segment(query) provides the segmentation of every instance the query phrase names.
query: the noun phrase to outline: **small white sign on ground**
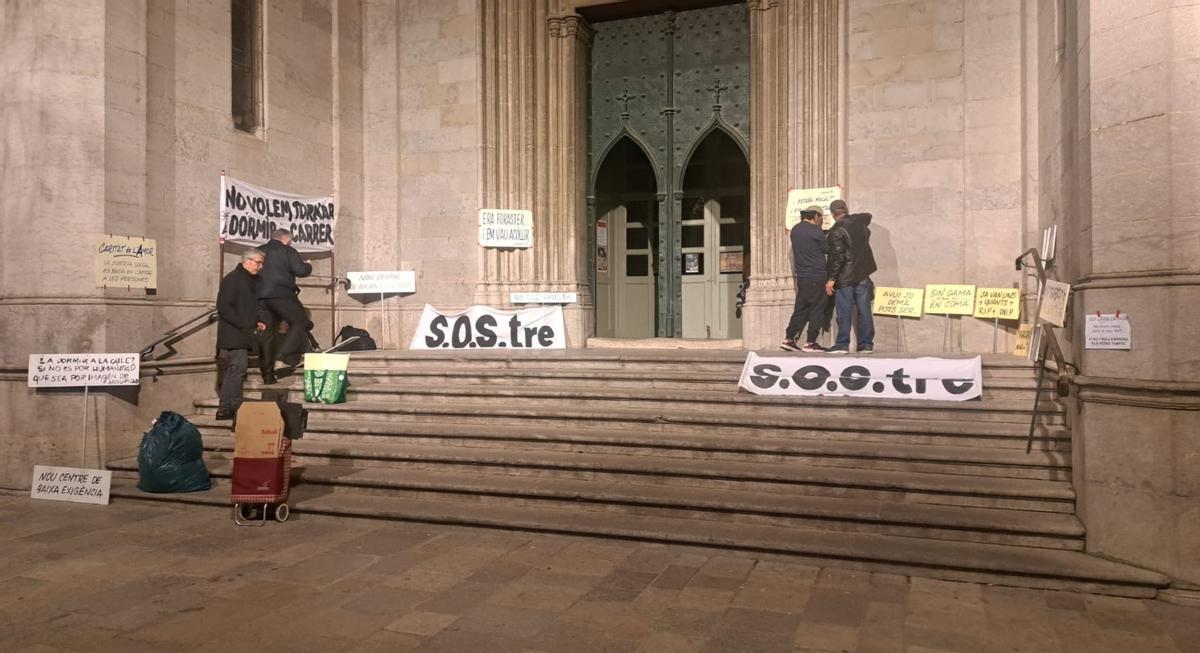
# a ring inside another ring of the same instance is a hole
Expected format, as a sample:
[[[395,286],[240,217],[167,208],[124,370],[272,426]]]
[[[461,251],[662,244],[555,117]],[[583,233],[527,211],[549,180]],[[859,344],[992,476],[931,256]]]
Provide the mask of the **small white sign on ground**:
[[[533,243],[533,216],[530,210],[480,209],[479,214],[479,244],[484,247],[501,248],[531,248]]]
[[[135,353],[124,353],[106,354],[87,353],[83,354],[30,354],[28,369],[28,387],[90,387],[140,384],[140,355]]]
[[[1118,312],[1114,314],[1091,314],[1087,316],[1085,330],[1085,349],[1131,350],[1131,324],[1128,315],[1123,315]]]
[[[512,292],[510,295],[510,302],[514,304],[570,304],[578,302],[578,293],[574,292]]]
[[[102,505],[109,505],[112,474],[111,470],[103,470],[36,465],[33,472],[30,497],[34,499],[54,500]]]
[[[412,293],[416,292],[415,271],[372,271],[348,272],[347,276],[350,282],[348,294],[369,294]]]

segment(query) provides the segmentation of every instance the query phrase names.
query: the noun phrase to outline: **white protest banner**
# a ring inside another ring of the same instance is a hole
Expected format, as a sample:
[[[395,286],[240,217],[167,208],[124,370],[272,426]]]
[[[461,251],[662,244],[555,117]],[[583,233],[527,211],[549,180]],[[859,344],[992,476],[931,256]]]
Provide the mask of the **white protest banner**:
[[[94,271],[95,286],[102,287],[157,288],[156,246],[155,240],[146,238],[103,234],[93,235]]]
[[[87,353],[83,354],[30,354],[28,368],[28,387],[84,387],[130,385],[140,385],[140,355],[132,353],[104,354]]]
[[[842,188],[838,186],[821,188],[799,189],[791,189],[788,194],[785,215],[785,228],[789,230],[801,221],[801,211],[813,205],[821,207],[823,214],[822,229],[827,231],[832,228],[834,220],[829,210],[830,203],[837,199],[842,199]]]
[[[292,245],[299,252],[321,252],[334,250],[334,229],[336,217],[333,196],[302,196],[261,187],[221,175],[219,238],[221,242],[250,246],[262,245],[271,239],[271,233],[277,229],[288,229],[292,234]]]
[[[443,313],[426,304],[410,345],[410,349],[491,349],[504,348],[561,349],[567,346],[562,306],[545,306],[512,311],[501,310],[485,306],[474,306],[460,313]]]
[[[510,302],[514,304],[569,304],[578,302],[578,293],[574,292],[512,292],[510,295]]]
[[[479,214],[479,244],[484,247],[501,248],[528,248],[533,246],[533,218],[531,210],[480,209]]]
[[[416,293],[415,271],[361,271],[361,272],[347,272],[350,285],[347,291],[350,294],[370,294],[375,295],[389,293]]]
[[[1039,318],[1060,327],[1065,326],[1065,322],[1071,285],[1047,279],[1044,286],[1040,313]]]
[[[953,359],[927,357],[904,359],[866,358],[838,358],[807,356],[762,357],[751,351],[746,360],[738,385],[754,394],[778,396],[839,396],[926,400],[963,401],[980,397],[982,389],[982,372],[981,357]]]
[[[1085,349],[1131,350],[1131,325],[1128,314],[1122,315],[1119,311],[1114,314],[1103,314],[1099,313],[1087,315],[1085,329]]]
[[[54,500],[103,505],[107,505],[110,500],[110,494],[112,474],[111,470],[103,470],[35,465],[32,479],[30,497],[34,499]]]

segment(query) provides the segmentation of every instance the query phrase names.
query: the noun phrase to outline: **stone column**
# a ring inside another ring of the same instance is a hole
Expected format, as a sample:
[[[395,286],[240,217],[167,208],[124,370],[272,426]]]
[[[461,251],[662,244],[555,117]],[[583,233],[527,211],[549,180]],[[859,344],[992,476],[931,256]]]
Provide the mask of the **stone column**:
[[[1064,332],[1075,344],[1074,354],[1082,369],[1074,390],[1079,402],[1073,447],[1080,515],[1087,527],[1089,551],[1160,570],[1176,579],[1173,589],[1192,589],[1191,600],[1200,602],[1200,399],[1200,197],[1200,37],[1200,6],[1165,3],[1122,3],[1096,0],[1081,4],[1073,29],[1077,32],[1080,147],[1073,154],[1082,170],[1075,178],[1082,207],[1077,216],[1058,216],[1065,225],[1082,219],[1085,236],[1067,241],[1060,278],[1073,282],[1072,316]],[[1119,312],[1129,315],[1133,332],[1131,351],[1087,350],[1082,345],[1087,314]]]
[[[473,301],[496,306],[507,305],[510,291],[579,292],[579,304],[566,308],[569,346],[582,346],[592,329],[592,304],[586,277],[586,209],[582,190],[585,185],[586,79],[592,30],[579,15],[552,13],[550,0],[484,0],[481,5],[483,67],[483,155],[482,188],[483,208],[530,209],[534,215],[534,246],[526,250],[481,249],[478,258],[478,280]]]
[[[752,137],[751,150],[751,283],[744,314],[744,344],[749,349],[776,345],[794,302],[789,243],[783,222],[788,189],[836,185],[843,179],[844,116],[841,1],[833,0],[751,0]]]

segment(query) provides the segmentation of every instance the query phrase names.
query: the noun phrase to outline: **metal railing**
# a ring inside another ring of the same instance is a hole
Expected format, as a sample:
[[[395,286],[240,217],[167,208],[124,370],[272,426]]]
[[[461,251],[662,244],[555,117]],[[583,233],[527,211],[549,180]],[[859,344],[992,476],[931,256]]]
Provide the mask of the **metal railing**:
[[[1055,335],[1053,325],[1040,322],[1040,314],[1047,274],[1043,261],[1037,248],[1030,248],[1015,259],[1016,271],[1031,267],[1036,271],[1039,284],[1039,293],[1033,317],[1034,332],[1030,336],[1036,341],[1035,360],[1037,375],[1034,401],[1027,441],[1026,454],[1031,452],[1039,414],[1040,403],[1048,356],[1053,357],[1058,375],[1056,386],[1056,394],[1061,398],[1069,392],[1069,384],[1065,383],[1073,370],[1079,369],[1067,360]],[[1032,263],[1023,262],[1027,258],[1031,259]]]
[[[165,345],[168,351],[167,356],[176,351],[171,345],[175,342],[217,320],[217,312],[215,308],[206,308],[205,311],[181,324],[166,331],[156,340],[140,350],[140,360],[151,360],[155,350],[159,345]],[[184,331],[195,324],[194,330]]]

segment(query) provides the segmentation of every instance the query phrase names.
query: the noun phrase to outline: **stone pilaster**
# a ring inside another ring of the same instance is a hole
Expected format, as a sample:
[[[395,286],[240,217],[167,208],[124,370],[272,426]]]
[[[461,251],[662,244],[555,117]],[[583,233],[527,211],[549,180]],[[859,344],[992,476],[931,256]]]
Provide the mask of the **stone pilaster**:
[[[743,338],[748,349],[768,346],[778,339],[794,301],[789,245],[784,224],[787,191],[791,188],[818,187],[838,184],[842,181],[844,129],[842,78],[841,2],[834,0],[751,0],[752,123],[751,166],[751,285],[746,306]]]
[[[475,301],[495,306],[507,304],[511,291],[559,291],[579,293],[580,303],[567,309],[568,339],[572,346],[582,346],[592,327],[592,304],[586,278],[586,209],[581,189],[585,184],[586,80],[592,30],[580,16],[552,14],[548,0],[486,0],[482,2],[483,144],[482,199],[486,208],[530,209],[534,215],[534,246],[526,250],[480,250]]]

